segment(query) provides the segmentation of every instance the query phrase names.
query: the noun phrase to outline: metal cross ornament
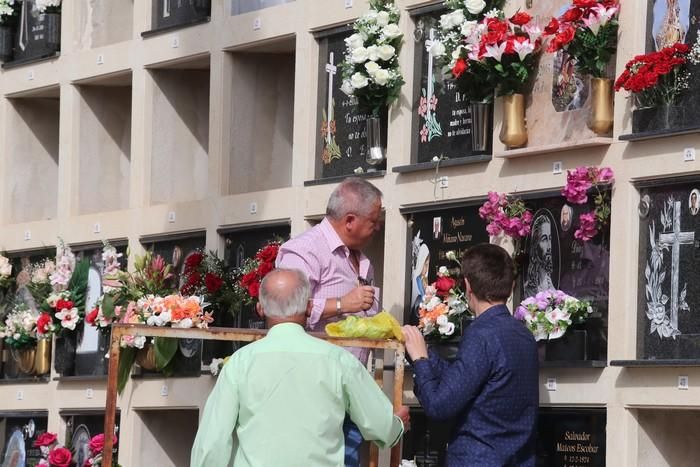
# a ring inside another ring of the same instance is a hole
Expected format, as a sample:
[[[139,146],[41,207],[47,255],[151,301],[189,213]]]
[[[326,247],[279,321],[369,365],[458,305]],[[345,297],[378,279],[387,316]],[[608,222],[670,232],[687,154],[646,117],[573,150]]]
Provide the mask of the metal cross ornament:
[[[329,58],[329,63],[325,65],[325,70],[328,75],[328,94],[327,111],[327,115],[328,125],[332,121],[333,109],[333,86],[334,76],[337,72],[337,67],[334,63],[334,53],[330,51]],[[326,141],[329,146],[332,142],[332,137],[330,128],[326,136]]]

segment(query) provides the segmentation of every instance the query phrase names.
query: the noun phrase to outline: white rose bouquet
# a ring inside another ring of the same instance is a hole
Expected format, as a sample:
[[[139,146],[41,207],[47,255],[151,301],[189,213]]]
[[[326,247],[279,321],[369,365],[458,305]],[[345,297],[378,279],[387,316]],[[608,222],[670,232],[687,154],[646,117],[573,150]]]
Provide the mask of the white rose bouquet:
[[[390,0],[370,0],[370,10],[354,22],[353,28],[355,32],[345,40],[347,47],[343,63],[341,65],[343,80],[341,90],[347,95],[356,97],[362,111],[371,111],[374,116],[379,116],[382,108],[391,105],[398,97],[404,82],[398,62],[398,56],[403,40],[398,24],[400,14],[398,9]]]
[[[8,346],[16,349],[20,349],[32,346],[36,343],[37,335],[37,316],[25,304],[17,304],[13,310],[8,315],[4,323],[0,323],[0,338],[4,338]]]
[[[36,8],[39,13],[61,13],[61,0],[36,0]]]
[[[0,25],[10,25],[15,23],[17,19],[19,9],[21,5],[19,0],[0,0]]]

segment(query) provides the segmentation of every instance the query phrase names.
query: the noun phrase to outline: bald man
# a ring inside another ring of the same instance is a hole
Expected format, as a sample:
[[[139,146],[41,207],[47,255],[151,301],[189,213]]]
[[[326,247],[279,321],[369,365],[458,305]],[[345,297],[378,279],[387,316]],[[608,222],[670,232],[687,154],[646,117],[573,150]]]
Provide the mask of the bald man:
[[[321,466],[336,467],[344,464],[344,446],[343,423],[347,411],[365,439],[374,441],[380,448],[396,445],[403,432],[403,423],[408,421],[408,410],[403,406],[395,416],[390,402],[360,362],[348,351],[307,334],[304,329],[310,293],[309,281],[301,271],[289,269],[276,269],[266,276],[261,285],[258,312],[265,318],[269,331],[266,337],[237,351],[224,367],[207,402],[191,454],[191,466],[224,467],[231,464],[235,467],[250,466]]]

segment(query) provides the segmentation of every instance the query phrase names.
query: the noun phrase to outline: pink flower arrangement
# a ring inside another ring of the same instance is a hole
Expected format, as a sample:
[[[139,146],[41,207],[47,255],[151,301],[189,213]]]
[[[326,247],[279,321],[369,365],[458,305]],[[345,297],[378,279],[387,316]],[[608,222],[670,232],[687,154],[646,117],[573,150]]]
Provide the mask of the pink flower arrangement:
[[[531,212],[526,207],[522,200],[518,199],[511,200],[505,193],[489,192],[487,201],[479,208],[479,213],[480,217],[488,222],[486,229],[490,235],[495,236],[503,232],[515,240],[521,239],[529,235],[533,217]]]
[[[591,188],[595,188],[596,192],[594,199],[595,210],[579,215],[579,227],[574,234],[575,238],[583,242],[591,240],[608,223],[610,216],[610,208],[607,191],[601,191],[600,186],[613,184],[614,180],[614,174],[611,168],[585,167],[579,167],[571,171],[567,171],[567,182],[561,193],[571,204],[584,204],[588,202],[588,193]]]

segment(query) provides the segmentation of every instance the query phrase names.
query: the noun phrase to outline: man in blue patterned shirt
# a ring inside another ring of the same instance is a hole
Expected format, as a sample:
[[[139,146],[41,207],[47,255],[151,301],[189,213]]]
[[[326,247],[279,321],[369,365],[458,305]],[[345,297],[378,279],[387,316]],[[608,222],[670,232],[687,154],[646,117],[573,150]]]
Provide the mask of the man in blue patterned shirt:
[[[415,380],[414,391],[429,418],[440,420],[454,418],[456,422],[450,435],[447,451],[447,466],[515,467],[535,465],[535,441],[538,406],[538,360],[536,343],[530,331],[512,316],[505,304],[512,291],[515,273],[513,261],[505,250],[496,245],[482,244],[473,247],[466,252],[462,260],[468,304],[477,318],[464,332],[456,360],[450,363],[440,359],[434,352],[428,353],[424,338],[417,328],[405,325],[406,349],[413,362]]]

